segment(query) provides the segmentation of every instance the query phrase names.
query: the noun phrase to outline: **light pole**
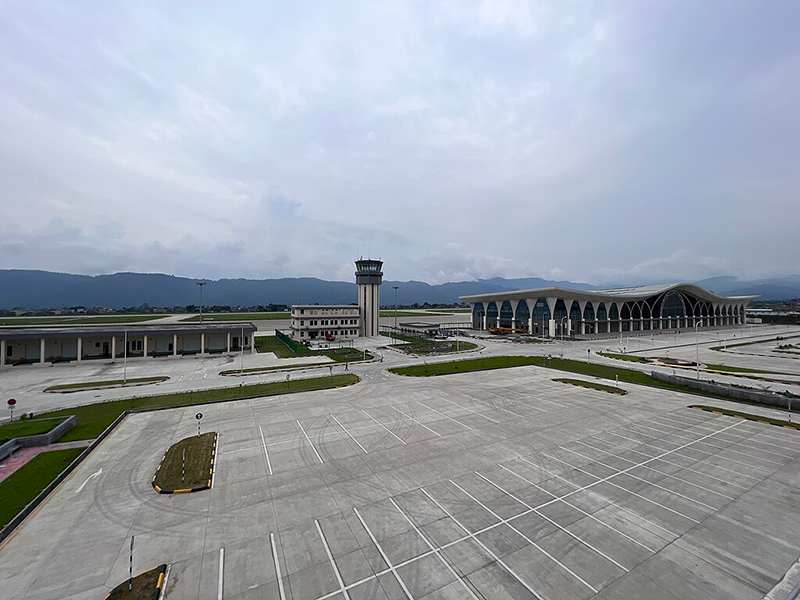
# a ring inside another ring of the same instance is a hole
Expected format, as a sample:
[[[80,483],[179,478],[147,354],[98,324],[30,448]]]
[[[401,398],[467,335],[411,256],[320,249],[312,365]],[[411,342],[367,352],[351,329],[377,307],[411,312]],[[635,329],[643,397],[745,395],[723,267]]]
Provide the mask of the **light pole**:
[[[564,322],[567,318],[567,316],[565,316],[560,319],[561,336],[562,345],[561,354],[562,359],[564,355]]]
[[[700,321],[696,319],[695,321],[696,341],[696,377],[698,381],[700,379],[699,370],[699,329]]]
[[[196,283],[200,288],[200,321],[202,324],[203,318],[203,287],[208,283],[205,281],[196,281]]]
[[[128,333],[126,329],[124,332],[124,344],[123,367],[123,383],[126,384],[127,380],[127,359],[128,337]]]
[[[240,369],[241,373],[244,373],[243,363],[244,351],[244,334],[243,325],[241,329],[240,346]]]
[[[394,291],[394,332],[396,332],[397,328],[397,291],[399,286],[392,286]],[[393,332],[392,338],[394,338],[394,334]]]

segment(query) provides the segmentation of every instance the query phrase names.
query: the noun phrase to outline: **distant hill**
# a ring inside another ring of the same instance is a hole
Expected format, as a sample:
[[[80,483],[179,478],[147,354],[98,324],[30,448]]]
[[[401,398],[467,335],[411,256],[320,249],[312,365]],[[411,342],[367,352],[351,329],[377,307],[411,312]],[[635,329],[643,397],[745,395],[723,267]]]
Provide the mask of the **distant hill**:
[[[0,270],[0,308],[7,309],[18,307],[33,309],[78,306],[116,308],[142,306],[182,306],[199,303],[199,291],[194,279],[162,274],[122,273],[94,276],[78,275],[32,270]],[[248,306],[268,304],[325,303],[353,303],[357,301],[356,285],[351,282],[327,281],[315,278],[284,278],[267,280],[223,279],[208,282],[203,291],[204,305]],[[540,279],[496,279],[431,285],[417,281],[384,281],[382,292],[382,303],[387,306],[393,303],[394,295],[391,286],[398,285],[398,304],[453,303],[462,295],[553,285],[571,286],[586,289],[591,285],[562,281],[556,282]]]
[[[168,307],[199,303],[199,291],[194,279],[162,274],[118,273],[109,275],[89,276],[30,270],[0,270],[0,309],[23,308],[60,308],[76,306],[117,308],[142,306]],[[266,280],[224,279],[208,282],[203,291],[205,305],[251,306],[269,304],[326,303],[354,303],[358,299],[354,282],[327,281],[315,278],[283,278]],[[381,300],[383,305],[390,306],[394,298],[392,286],[398,285],[397,304],[454,303],[464,295],[553,286],[583,289],[603,289],[585,283],[529,278],[511,279],[494,278],[469,282],[458,282],[433,285],[417,281],[384,281]],[[741,281],[732,277],[717,277],[698,282],[702,286],[725,295],[761,294],[766,300],[800,297],[800,276],[750,281]]]
[[[697,284],[719,294],[733,296],[757,294],[761,296],[760,300],[782,300],[800,297],[800,275],[744,281],[730,276],[711,278],[699,281]]]

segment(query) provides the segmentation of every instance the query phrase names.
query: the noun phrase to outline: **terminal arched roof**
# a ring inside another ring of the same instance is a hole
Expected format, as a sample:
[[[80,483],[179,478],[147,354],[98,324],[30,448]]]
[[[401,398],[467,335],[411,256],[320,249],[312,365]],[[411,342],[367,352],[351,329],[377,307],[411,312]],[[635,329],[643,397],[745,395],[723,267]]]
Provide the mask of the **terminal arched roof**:
[[[642,300],[665,293],[671,290],[676,290],[690,293],[700,299],[715,303],[726,303],[747,302],[759,297],[758,295],[736,296],[722,296],[691,283],[678,283],[674,284],[663,284],[618,288],[603,290],[581,290],[558,287],[549,287],[524,290],[513,290],[483,294],[461,296],[459,300],[469,303],[552,297],[567,297],[571,299],[593,301],[633,301]]]

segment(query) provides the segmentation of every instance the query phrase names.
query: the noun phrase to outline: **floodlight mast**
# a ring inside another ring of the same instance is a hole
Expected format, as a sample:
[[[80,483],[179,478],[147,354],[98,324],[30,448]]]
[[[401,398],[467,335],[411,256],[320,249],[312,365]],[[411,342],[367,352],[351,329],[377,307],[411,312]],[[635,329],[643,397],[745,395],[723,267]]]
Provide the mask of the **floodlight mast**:
[[[204,287],[207,283],[208,282],[200,280],[202,281],[196,281],[196,283],[200,288],[200,323],[204,322],[203,321],[203,285]]]

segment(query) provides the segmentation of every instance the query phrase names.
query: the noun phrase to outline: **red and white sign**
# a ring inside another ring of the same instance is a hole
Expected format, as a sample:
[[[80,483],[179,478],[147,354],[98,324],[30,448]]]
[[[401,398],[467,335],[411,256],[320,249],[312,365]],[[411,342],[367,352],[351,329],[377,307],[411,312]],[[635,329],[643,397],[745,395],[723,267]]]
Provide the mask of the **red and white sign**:
[[[8,406],[11,407],[15,406],[16,404],[16,400],[12,398],[7,401]]]

